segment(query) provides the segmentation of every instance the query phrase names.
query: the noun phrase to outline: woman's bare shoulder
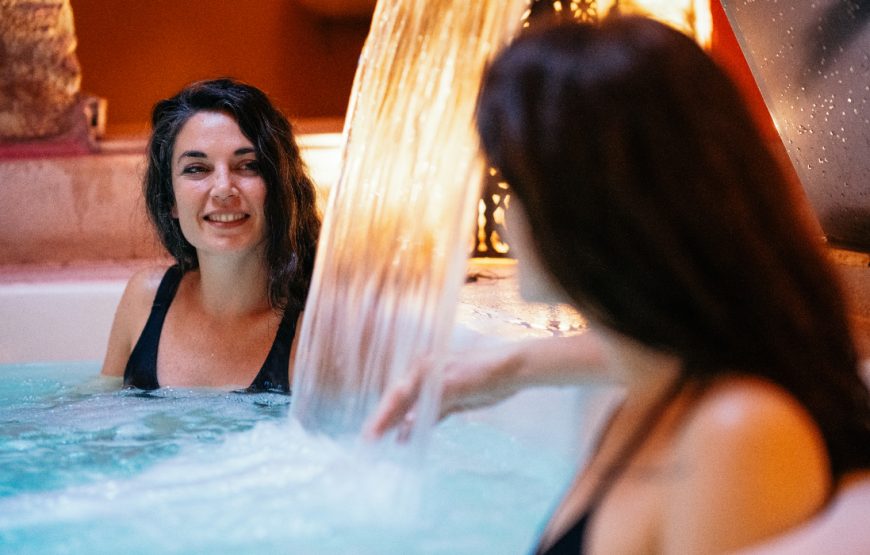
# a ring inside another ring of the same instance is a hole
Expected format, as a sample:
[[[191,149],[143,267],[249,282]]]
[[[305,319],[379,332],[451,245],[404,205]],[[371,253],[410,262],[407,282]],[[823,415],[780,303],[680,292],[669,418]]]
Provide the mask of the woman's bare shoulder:
[[[770,450],[776,447],[785,449],[782,454],[795,454],[792,449],[803,448],[825,451],[823,438],[817,424],[806,407],[786,389],[768,380],[747,376],[729,376],[714,383],[701,397],[685,429],[685,441],[696,446],[717,446],[718,450],[750,449]]]
[[[744,376],[731,376],[715,382],[702,396],[688,421],[682,440],[686,452],[693,452],[699,462],[712,457],[750,467],[759,467],[763,462],[759,457],[766,456],[788,460],[792,463],[803,461],[808,465],[807,471],[823,466],[827,472],[827,453],[823,436],[811,413],[786,389],[772,382],[760,378]],[[793,470],[800,470],[801,464],[789,464]]]
[[[102,371],[103,375],[118,376],[123,375],[124,368],[135,343],[141,334],[150,313],[156,293],[163,276],[166,272],[167,266],[155,265],[138,270],[130,277],[117,307],[110,334]]]
[[[817,429],[808,411],[792,394],[782,387],[770,381],[758,377],[736,375],[719,379],[704,392],[691,416],[687,433],[695,432],[695,438],[706,435],[704,432],[709,430],[719,434],[735,433],[735,439],[744,438],[746,433],[763,434],[767,431],[764,426],[790,424],[796,425],[801,429]]]
[[[145,302],[150,306],[153,301],[160,283],[168,268],[166,265],[154,265],[137,270],[129,279],[125,289],[124,295],[129,296],[129,300],[139,303]]]
[[[737,549],[800,524],[823,506],[832,488],[828,455],[822,434],[808,410],[784,388],[759,378],[731,376],[713,383],[698,401],[677,441],[677,455],[684,479],[676,481],[667,502],[673,517],[670,522],[689,523],[688,530],[669,530],[668,537],[677,544],[673,552],[715,552]]]

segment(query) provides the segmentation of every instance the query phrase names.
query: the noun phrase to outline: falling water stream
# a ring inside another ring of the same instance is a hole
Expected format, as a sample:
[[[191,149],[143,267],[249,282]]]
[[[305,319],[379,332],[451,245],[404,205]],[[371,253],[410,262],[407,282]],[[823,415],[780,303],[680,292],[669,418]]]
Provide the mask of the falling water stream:
[[[356,434],[387,385],[407,373],[424,355],[434,358],[445,349],[454,321],[458,293],[463,281],[469,240],[483,173],[472,121],[479,85],[486,62],[520,25],[527,0],[381,0],[377,5],[369,35],[362,52],[352,92],[344,136],[343,166],[338,184],[330,194],[295,364],[293,415],[309,429],[337,434]],[[431,426],[437,407],[437,372],[433,372],[423,390],[413,437]]]

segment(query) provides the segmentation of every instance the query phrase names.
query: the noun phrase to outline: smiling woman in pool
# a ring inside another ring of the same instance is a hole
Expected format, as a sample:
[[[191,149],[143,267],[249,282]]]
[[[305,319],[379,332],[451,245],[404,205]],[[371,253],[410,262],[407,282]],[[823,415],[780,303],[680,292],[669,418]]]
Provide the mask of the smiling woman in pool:
[[[166,386],[246,387],[252,390],[288,390],[296,327],[307,295],[320,223],[316,208],[314,187],[307,175],[288,121],[259,89],[236,81],[222,79],[195,83],[154,107],[144,191],[148,212],[166,249],[176,260],[175,266],[143,269],[130,279],[116,313],[102,374],[124,377],[124,386],[151,389]]]

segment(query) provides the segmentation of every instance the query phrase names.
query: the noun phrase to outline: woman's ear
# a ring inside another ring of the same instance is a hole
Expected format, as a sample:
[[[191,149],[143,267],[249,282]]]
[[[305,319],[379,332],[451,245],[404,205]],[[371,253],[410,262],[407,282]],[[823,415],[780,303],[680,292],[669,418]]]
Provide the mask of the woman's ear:
[[[177,205],[173,204],[172,208],[171,209],[170,214],[173,219],[178,219],[178,214]]]

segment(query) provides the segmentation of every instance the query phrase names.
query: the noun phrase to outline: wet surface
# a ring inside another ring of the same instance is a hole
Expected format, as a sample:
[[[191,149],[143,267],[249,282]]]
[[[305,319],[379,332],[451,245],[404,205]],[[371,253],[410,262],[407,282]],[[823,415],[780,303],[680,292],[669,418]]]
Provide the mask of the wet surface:
[[[870,251],[870,108],[870,3],[865,0],[817,0],[796,2],[789,0],[723,0],[723,5],[797,173],[827,237],[835,243]]]

